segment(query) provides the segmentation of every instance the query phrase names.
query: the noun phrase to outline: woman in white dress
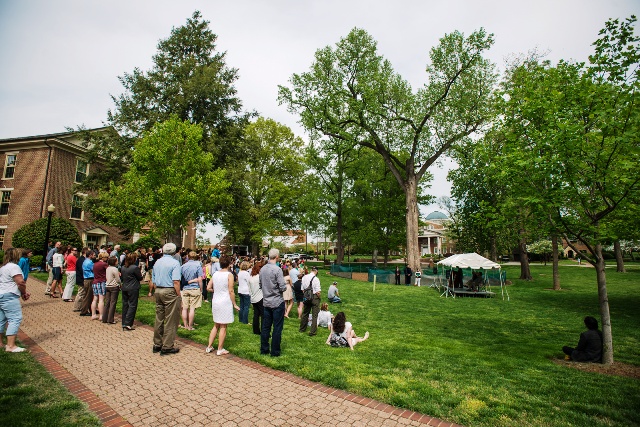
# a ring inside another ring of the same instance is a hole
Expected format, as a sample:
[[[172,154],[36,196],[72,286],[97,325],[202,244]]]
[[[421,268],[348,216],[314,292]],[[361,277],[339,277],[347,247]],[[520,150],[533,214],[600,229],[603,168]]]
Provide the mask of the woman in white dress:
[[[211,301],[214,326],[211,331],[207,348],[205,353],[211,353],[213,350],[213,343],[219,330],[217,355],[221,355],[230,353],[224,347],[224,342],[228,324],[233,323],[234,319],[233,308],[240,310],[235,301],[234,286],[234,277],[229,268],[231,263],[230,258],[223,255],[220,259],[220,267],[222,268],[214,273],[208,285],[208,290],[213,292],[213,296]]]

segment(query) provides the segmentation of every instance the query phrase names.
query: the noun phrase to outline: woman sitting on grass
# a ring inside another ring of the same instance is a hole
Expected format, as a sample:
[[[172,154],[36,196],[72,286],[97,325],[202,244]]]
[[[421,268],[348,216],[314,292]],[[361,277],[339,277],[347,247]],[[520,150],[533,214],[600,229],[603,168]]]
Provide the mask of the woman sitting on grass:
[[[335,317],[332,323],[329,327],[330,333],[325,344],[335,347],[348,347],[352,350],[356,344],[369,338],[369,332],[364,333],[366,334],[361,338],[356,335],[351,323],[346,321],[346,317],[344,312],[339,312]]]
[[[332,314],[331,313],[328,309],[328,304],[326,303],[322,303],[321,306],[320,311],[318,315],[317,321],[317,325],[320,327],[329,327],[331,323],[332,318]]]

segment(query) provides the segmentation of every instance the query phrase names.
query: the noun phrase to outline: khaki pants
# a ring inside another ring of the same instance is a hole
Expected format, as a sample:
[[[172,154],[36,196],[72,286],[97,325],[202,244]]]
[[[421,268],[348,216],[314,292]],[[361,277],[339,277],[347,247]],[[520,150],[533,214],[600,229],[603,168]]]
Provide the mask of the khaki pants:
[[[48,278],[46,284],[46,286],[45,295],[49,295],[51,292],[51,287],[53,280],[53,271],[51,266],[48,265],[50,264],[46,264],[46,268],[48,271]]]
[[[181,296],[177,294],[174,287],[166,288],[156,287],[155,293],[156,309],[156,317],[154,327],[154,346],[161,346],[164,351],[173,348],[179,322],[181,310]]]
[[[74,302],[74,311],[80,311],[86,295],[85,292],[84,286],[78,286],[78,290]]]

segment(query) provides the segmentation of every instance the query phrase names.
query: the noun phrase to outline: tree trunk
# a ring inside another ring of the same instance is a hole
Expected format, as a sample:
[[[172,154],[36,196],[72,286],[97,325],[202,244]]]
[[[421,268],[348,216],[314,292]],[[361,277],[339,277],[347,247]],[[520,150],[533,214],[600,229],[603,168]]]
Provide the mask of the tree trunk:
[[[614,243],[614,251],[616,260],[617,268],[617,272],[621,272],[624,273],[626,272],[624,264],[623,255],[621,248],[620,242],[621,241],[617,240]]]
[[[492,261],[496,262],[498,261],[497,254],[497,246],[496,239],[495,235],[491,237],[491,259]]]
[[[558,237],[555,233],[552,237],[552,260],[553,264],[552,268],[553,272],[553,290],[561,290],[559,278],[559,268],[558,245]]]
[[[519,233],[520,235],[520,240],[519,245],[521,258],[520,261],[521,271],[520,280],[531,280],[532,278],[531,276],[526,242],[525,231],[521,229]]]
[[[372,266],[375,268],[379,267],[378,266],[377,258],[378,256],[378,250],[377,248],[373,250],[372,259]]]
[[[602,247],[599,242],[595,247],[596,268],[599,302],[601,318],[603,338],[603,348],[602,363],[608,365],[612,364],[614,360],[613,356],[612,335],[611,322],[606,283],[605,264],[602,254]]]
[[[419,214],[417,202],[417,180],[414,174],[408,176],[404,186],[406,206],[406,211],[407,245],[406,249],[407,253],[407,262],[409,266],[413,271],[417,271],[420,267],[420,260],[418,236],[419,234]]]
[[[341,265],[344,259],[343,231],[342,205],[339,197],[338,199],[338,205],[336,211],[336,240],[337,238],[336,247],[336,264]]]

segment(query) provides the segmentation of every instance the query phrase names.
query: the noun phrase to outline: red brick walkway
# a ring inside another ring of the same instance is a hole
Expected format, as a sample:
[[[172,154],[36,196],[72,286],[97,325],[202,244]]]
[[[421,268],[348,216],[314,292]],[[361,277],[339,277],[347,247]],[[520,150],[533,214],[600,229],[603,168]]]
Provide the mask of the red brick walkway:
[[[106,325],[72,312],[72,304],[44,297],[44,283],[30,278],[28,286],[33,298],[23,304],[23,321],[19,338],[37,359],[65,386],[88,405],[108,427],[123,426],[208,426],[212,425],[243,426],[331,425],[336,426],[456,426],[447,422],[322,385],[230,355],[219,357],[204,352],[204,346],[184,339],[178,340],[181,351],[178,355],[163,357],[151,352],[153,331],[149,326],[138,325],[136,331],[123,333],[119,325]]]

